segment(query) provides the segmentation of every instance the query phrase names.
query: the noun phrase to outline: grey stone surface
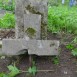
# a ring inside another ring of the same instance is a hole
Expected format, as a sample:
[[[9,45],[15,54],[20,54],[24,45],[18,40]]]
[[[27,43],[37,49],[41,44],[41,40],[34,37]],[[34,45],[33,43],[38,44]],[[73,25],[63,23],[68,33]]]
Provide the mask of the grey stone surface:
[[[2,54],[9,55],[16,55],[25,54],[23,53],[28,52],[29,55],[33,55],[33,54],[41,56],[56,55],[60,54],[59,53],[58,51],[59,45],[59,41],[55,40],[44,40],[46,39],[47,29],[47,19],[48,13],[47,15],[48,11],[47,2],[49,0],[15,0],[16,4],[15,10],[16,20],[16,39],[4,39],[2,43]],[[35,36],[32,38],[27,37],[30,35],[27,34],[27,30],[28,28],[30,32],[30,34],[31,36],[33,32],[35,32]],[[30,27],[32,29],[29,29]]]
[[[15,31],[16,35],[16,38],[23,38],[24,34],[23,30],[24,32],[24,28],[23,15],[24,15],[23,2],[25,0],[15,0],[15,6],[16,4],[15,9],[16,21],[16,27],[15,25],[16,33]]]
[[[28,40],[28,41],[24,39],[4,39],[3,42],[2,53],[6,55],[15,55],[24,54],[26,51],[27,53],[26,48],[28,51],[28,54],[32,55],[33,54],[41,56],[55,55],[58,55],[59,54],[58,50],[59,46],[59,41],[55,40],[51,41],[52,40]]]
[[[0,45],[2,45],[2,41],[0,41]]]
[[[24,29],[25,35],[27,35],[26,32],[27,29],[30,28],[34,29],[36,31],[34,36],[32,37],[35,39],[40,39],[41,31],[41,25],[40,27],[41,23],[41,15],[33,14],[24,14]]]
[[[4,39],[2,43],[2,54],[9,55],[14,55],[25,54],[23,53],[28,52],[24,49],[28,49],[28,42],[26,40],[22,39]]]
[[[33,54],[40,56],[45,56],[54,55],[58,55],[60,53],[58,52],[59,46],[59,41],[55,40],[30,40],[29,42],[29,46],[28,53],[32,55]]]
[[[1,10],[0,8],[0,18],[1,18],[5,15],[6,11],[5,10]]]
[[[15,12],[16,16],[16,38],[23,38],[24,36],[24,32],[23,34],[24,29],[24,25],[23,20],[24,22],[24,14],[34,14],[41,15],[41,25],[39,26],[42,26],[41,33],[41,39],[44,35],[45,38],[46,36],[47,31],[46,33],[47,29],[47,17],[48,13],[47,15],[48,11],[47,2],[49,0],[15,0],[16,4],[16,8]],[[38,20],[38,19],[37,18],[37,20]]]
[[[47,24],[47,18],[48,12],[48,8],[47,4],[48,0],[24,0],[24,4],[25,10],[24,8],[25,13],[29,13],[42,15],[43,19],[42,18],[42,22]]]

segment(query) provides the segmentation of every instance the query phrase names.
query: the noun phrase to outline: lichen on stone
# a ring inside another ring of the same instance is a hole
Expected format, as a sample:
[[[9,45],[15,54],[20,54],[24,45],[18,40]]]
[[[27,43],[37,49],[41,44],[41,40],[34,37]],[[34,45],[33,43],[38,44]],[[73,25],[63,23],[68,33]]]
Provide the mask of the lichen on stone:
[[[28,29],[24,32],[31,38],[33,38],[35,36],[36,30],[34,29],[29,27],[30,28],[26,28]]]
[[[0,48],[2,48],[2,44],[0,44]]]
[[[40,12],[35,9],[34,6],[28,5],[29,6],[25,7],[30,13],[34,14],[38,14],[42,16],[44,14]]]

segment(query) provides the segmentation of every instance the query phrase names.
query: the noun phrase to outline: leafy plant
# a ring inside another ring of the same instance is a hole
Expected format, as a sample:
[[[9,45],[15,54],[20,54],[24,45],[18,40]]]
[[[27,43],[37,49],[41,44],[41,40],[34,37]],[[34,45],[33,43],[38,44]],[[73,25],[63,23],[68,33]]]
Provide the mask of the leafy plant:
[[[0,8],[10,11],[14,11],[15,7],[15,0],[0,0]]]
[[[0,19],[0,28],[14,28],[15,26],[15,19],[14,14],[6,13],[4,17]]]
[[[33,66],[29,68],[28,71],[29,73],[35,76],[35,75],[37,71],[37,70],[36,66]]]
[[[69,44],[65,47],[68,49],[70,49],[73,56],[77,57],[77,48],[73,45],[75,45],[76,41],[76,38],[73,42],[74,44]]]
[[[9,77],[9,76],[3,73],[0,73],[0,77]]]
[[[37,72],[37,68],[35,64],[35,62],[36,61],[32,60],[32,67],[29,67],[28,71],[30,75],[31,74],[35,76],[36,72]]]
[[[75,37],[72,42],[75,44],[77,44],[77,37]]]
[[[53,33],[59,33],[63,31],[64,32],[68,33],[72,33],[77,34],[77,13],[76,12],[77,8],[75,7],[68,8],[68,6],[64,6],[60,5],[59,6],[55,7],[57,6],[51,6],[53,7],[49,6],[48,9],[48,30],[52,32]]]
[[[58,4],[59,4],[57,0],[48,0],[48,4],[51,6],[58,6]]]
[[[7,74],[2,72],[1,74],[0,72],[0,77],[14,77],[20,73],[20,70],[15,66],[9,65],[8,68],[10,72],[8,73]]]
[[[71,53],[72,53],[72,55],[77,57],[77,48],[76,48],[74,49],[73,49]]]
[[[77,37],[75,37],[72,42],[67,45],[66,46],[67,49],[70,49],[73,56],[77,57],[77,47],[76,49],[77,45]]]
[[[53,57],[53,63],[57,65],[59,64],[59,57],[57,56],[55,57]]]
[[[72,49],[70,50],[74,49],[74,45],[73,44],[70,44],[66,45],[67,50],[68,49]]]
[[[10,72],[8,75],[9,77],[13,77],[19,74],[20,72],[20,70],[15,66],[9,65],[8,68]]]
[[[28,72],[30,74],[35,76],[35,75],[37,71],[37,69],[35,65],[35,61],[33,61],[33,63],[32,67],[29,67],[28,71],[23,71],[18,69],[15,65],[15,63],[13,67],[12,65],[7,66],[7,67],[9,71],[9,73],[3,73],[5,72],[0,73],[0,77],[15,77],[19,74],[24,72]]]
[[[61,5],[62,0],[48,0],[49,5],[52,6],[56,6]],[[70,0],[65,0],[65,5],[68,5],[69,1]]]

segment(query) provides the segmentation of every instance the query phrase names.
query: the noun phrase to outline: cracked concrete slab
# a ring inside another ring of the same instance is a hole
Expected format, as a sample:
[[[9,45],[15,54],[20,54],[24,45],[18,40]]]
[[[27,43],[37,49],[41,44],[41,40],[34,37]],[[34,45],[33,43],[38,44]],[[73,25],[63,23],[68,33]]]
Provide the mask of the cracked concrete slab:
[[[35,54],[39,56],[45,56],[54,55],[58,55],[60,53],[58,52],[59,46],[59,41],[55,40],[30,40],[29,42],[29,46],[28,53],[31,54]]]
[[[27,47],[28,43],[26,40],[22,39],[4,39],[2,43],[2,53],[6,55],[16,55],[23,54],[27,51],[25,50],[28,49],[28,45]],[[23,50],[24,50],[24,51],[23,52]]]
[[[41,56],[55,55],[58,55],[59,54],[58,50],[59,46],[59,41],[55,40],[32,40],[18,39],[4,39],[2,43],[2,53],[6,55],[16,55],[25,54],[23,53],[28,52],[29,55],[33,55],[33,54]]]

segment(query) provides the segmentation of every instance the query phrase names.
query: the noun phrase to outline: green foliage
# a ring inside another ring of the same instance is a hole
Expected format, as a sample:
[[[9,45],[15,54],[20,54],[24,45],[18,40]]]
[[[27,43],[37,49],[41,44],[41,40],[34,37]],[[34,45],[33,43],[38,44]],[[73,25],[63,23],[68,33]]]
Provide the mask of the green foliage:
[[[60,1],[54,0],[48,0],[49,5],[52,6],[58,6],[59,2]]]
[[[59,57],[57,56],[55,57],[53,57],[53,63],[57,65],[59,64]]]
[[[76,44],[77,44],[77,38],[76,36],[72,42]]]
[[[15,19],[14,14],[6,13],[4,17],[0,19],[0,28],[14,28],[15,26]]]
[[[37,67],[35,65],[35,61],[32,61],[32,67],[29,67],[28,71],[30,75],[31,74],[35,76],[35,75],[37,71]]]
[[[48,0],[49,5],[52,6],[57,6],[62,4],[62,0]],[[63,5],[69,5],[69,0],[65,0],[65,4]]]
[[[19,74],[20,72],[20,70],[15,66],[9,65],[8,68],[10,72],[8,75],[10,76],[8,77],[13,77]]]
[[[53,33],[58,33],[64,31],[62,32],[73,33],[77,34],[77,10],[76,12],[77,8],[75,7],[68,8],[68,6],[63,6],[61,5],[57,7],[55,6],[51,6],[53,7],[49,6],[48,13],[48,30],[52,32]]]
[[[15,66],[9,65],[8,68],[10,72],[8,74],[2,73],[0,73],[0,77],[14,77],[20,73],[20,70]]]
[[[35,75],[37,71],[37,69],[35,65],[35,61],[33,61],[33,63],[32,67],[29,67],[28,71],[23,71],[18,69],[15,65],[15,63],[13,67],[12,65],[7,66],[7,67],[9,71],[9,73],[3,73],[5,72],[0,73],[0,77],[15,77],[19,74],[24,72],[28,72],[30,74],[35,76]]]
[[[76,49],[77,45],[77,37],[75,37],[73,41],[67,45],[66,44],[66,48],[71,50],[71,54],[76,57],[77,57],[77,47]]]
[[[14,11],[15,7],[15,0],[10,0],[12,1],[8,0],[0,0],[0,8],[10,11]]]
[[[29,73],[35,76],[35,75],[37,71],[37,70],[36,66],[33,66],[29,68],[28,71]]]
[[[0,73],[0,77],[9,77],[9,76],[3,73]]]
[[[74,49],[73,49],[71,53],[72,53],[73,56],[77,57],[77,48],[76,48]]]
[[[66,45],[67,50],[68,49],[72,49],[70,50],[74,49],[74,45],[73,44],[70,44]]]

